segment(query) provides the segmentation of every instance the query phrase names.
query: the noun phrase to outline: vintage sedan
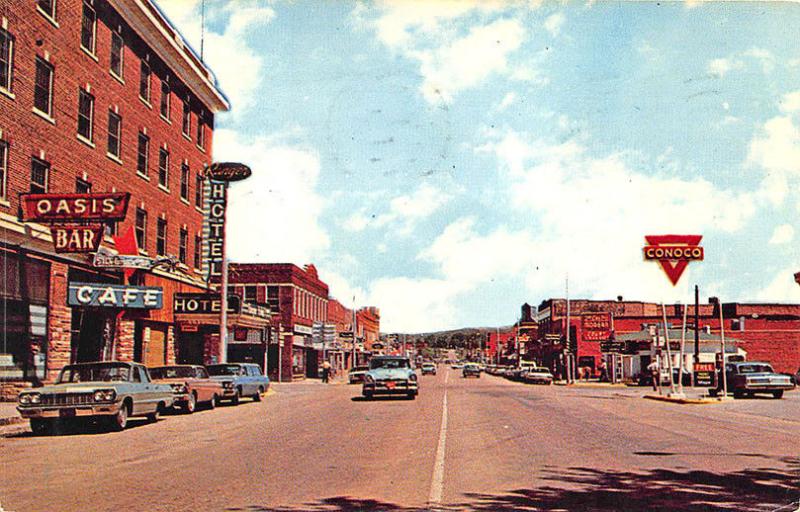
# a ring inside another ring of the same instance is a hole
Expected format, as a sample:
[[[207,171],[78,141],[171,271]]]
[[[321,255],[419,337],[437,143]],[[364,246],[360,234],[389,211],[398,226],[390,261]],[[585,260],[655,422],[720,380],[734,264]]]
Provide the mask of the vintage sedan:
[[[348,382],[351,384],[362,383],[366,374],[369,369],[369,366],[355,366],[349,370],[348,375]]]
[[[462,376],[465,378],[472,376],[475,377],[480,378],[481,371],[479,366],[475,363],[466,363],[463,367],[462,372]]]
[[[435,363],[431,362],[423,362],[421,366],[421,372],[423,376],[427,374],[436,375],[437,373],[437,367]]]
[[[540,367],[531,367],[522,373],[522,380],[527,383],[536,384],[544,384],[549,385],[553,383],[553,376],[548,368]]]
[[[193,413],[199,404],[203,404],[213,409],[223,394],[223,387],[220,381],[211,379],[206,369],[199,365],[174,365],[148,368],[150,375],[154,382],[171,385],[174,395],[174,405],[187,413]]]
[[[726,378],[728,391],[733,393],[734,398],[741,398],[747,396],[752,396],[756,393],[767,393],[778,399],[782,397],[785,391],[794,389],[795,385],[791,380],[790,376],[776,373],[768,363],[760,362],[732,362],[726,364]],[[718,379],[718,388],[710,390],[710,394],[715,395],[721,393],[722,389],[721,379]]]
[[[130,417],[145,416],[151,421],[156,421],[160,413],[173,405],[173,392],[170,386],[152,382],[146,367],[140,364],[123,362],[94,362],[64,366],[55,384],[19,393],[17,408],[22,417],[30,420],[31,428],[37,435],[48,432],[56,421],[68,420],[79,417],[95,417],[103,420],[116,430],[124,430]]]
[[[260,401],[262,396],[269,388],[270,382],[268,377],[262,373],[260,368],[257,364],[249,363],[228,363],[222,364],[210,365],[206,367],[211,378],[220,382],[223,386],[221,399],[229,400],[231,404],[237,405],[242,397],[249,396],[255,401]]]
[[[411,367],[409,358],[400,356],[375,356],[370,361],[370,368],[366,375],[362,388],[362,395],[368,399],[376,395],[404,395],[410,399],[414,399],[418,393],[418,382],[417,375]]]

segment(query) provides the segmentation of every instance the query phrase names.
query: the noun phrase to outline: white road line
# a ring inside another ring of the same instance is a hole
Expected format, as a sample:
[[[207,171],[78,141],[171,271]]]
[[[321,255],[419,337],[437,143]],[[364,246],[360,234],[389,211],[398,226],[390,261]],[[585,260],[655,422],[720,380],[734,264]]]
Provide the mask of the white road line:
[[[447,382],[449,375],[449,370],[445,375],[445,388],[443,400],[443,410],[437,450],[431,484],[429,499],[429,506],[435,506],[441,504],[443,492],[444,475],[445,465],[445,455],[447,428]]]

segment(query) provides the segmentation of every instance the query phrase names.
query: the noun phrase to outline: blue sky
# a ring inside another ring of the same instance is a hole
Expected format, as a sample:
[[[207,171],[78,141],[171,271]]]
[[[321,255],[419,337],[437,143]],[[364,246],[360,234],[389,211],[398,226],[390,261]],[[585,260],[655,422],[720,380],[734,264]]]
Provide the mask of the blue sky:
[[[800,211],[800,49],[795,42],[800,24],[800,5],[772,3],[579,3],[455,1],[349,3],[308,1],[262,2],[206,0],[205,57],[232,103],[232,111],[217,117],[214,159],[235,159],[252,165],[254,176],[232,188],[229,231],[231,259],[239,261],[314,263],[343,304],[380,306],[383,331],[422,331],[464,326],[508,325],[517,319],[520,305],[564,295],[567,275],[571,297],[690,301],[694,283],[700,284],[702,297],[718,296],[724,301],[800,302],[800,290],[791,275],[800,269],[795,221]],[[691,265],[674,288],[656,264],[641,259],[645,234],[702,234],[707,260]],[[158,3],[191,44],[199,49],[200,1],[164,0]]]

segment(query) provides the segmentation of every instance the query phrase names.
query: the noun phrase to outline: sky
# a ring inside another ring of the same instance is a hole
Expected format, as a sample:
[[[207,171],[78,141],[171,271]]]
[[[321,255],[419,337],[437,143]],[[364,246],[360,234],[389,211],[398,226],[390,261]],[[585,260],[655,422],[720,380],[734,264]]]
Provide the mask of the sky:
[[[724,302],[800,302],[800,288],[792,277],[800,268],[800,236],[795,227],[800,210],[800,45],[800,5],[787,3],[611,2],[394,1],[390,2],[206,0],[202,17],[200,0],[155,0],[195,50],[200,48],[201,19],[205,20],[204,58],[233,107],[215,118],[214,159],[246,162],[254,176],[230,187],[228,245],[231,261],[313,263],[334,296],[347,307],[372,305],[381,308],[381,330],[387,332],[421,332],[460,327],[508,325],[518,320],[522,303],[537,304],[552,297],[690,302],[697,283],[702,301],[714,295]],[[691,263],[675,287],[656,263],[642,259],[645,235],[700,234],[706,260]]]

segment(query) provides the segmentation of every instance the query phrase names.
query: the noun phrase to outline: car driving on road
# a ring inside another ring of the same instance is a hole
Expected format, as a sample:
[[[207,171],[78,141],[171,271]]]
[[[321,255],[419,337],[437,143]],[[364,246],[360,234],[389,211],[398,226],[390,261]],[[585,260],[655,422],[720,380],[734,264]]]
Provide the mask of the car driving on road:
[[[410,399],[414,399],[418,393],[418,382],[417,375],[411,367],[410,358],[399,356],[376,356],[371,359],[369,369],[365,376],[362,388],[362,395],[368,399],[376,395],[404,395]]]
[[[462,371],[462,375],[464,378],[472,376],[475,377],[480,378],[481,371],[479,366],[475,363],[466,363],[463,367]]]
[[[768,363],[760,362],[732,362],[726,364],[726,378],[728,391],[733,393],[734,398],[741,398],[747,396],[752,396],[756,393],[767,393],[778,399],[782,397],[784,392],[796,388],[790,376],[776,373]],[[722,382],[719,378],[718,387],[709,391],[713,396],[722,392]]]
[[[553,380],[553,376],[548,368],[540,367],[531,367],[522,373],[522,380],[527,383],[536,384],[552,384]]]
[[[421,371],[422,375],[430,374],[435,375],[436,375],[437,371],[436,364],[431,362],[424,362],[421,366]]]

